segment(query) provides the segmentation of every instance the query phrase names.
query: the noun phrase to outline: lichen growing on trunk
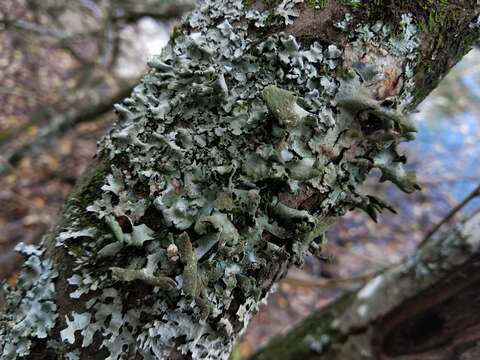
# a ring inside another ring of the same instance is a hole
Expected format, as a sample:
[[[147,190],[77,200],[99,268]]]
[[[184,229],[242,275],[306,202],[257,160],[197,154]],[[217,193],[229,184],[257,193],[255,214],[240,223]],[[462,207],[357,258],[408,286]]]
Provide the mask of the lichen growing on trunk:
[[[300,264],[307,253],[319,253],[323,232],[337,217],[354,208],[364,209],[375,219],[379,211],[389,207],[379,199],[359,192],[359,186],[374,167],[383,171],[382,180],[390,180],[409,193],[417,188],[413,176],[402,168],[405,158],[396,153],[398,142],[412,139],[415,129],[404,116],[413,98],[413,78],[420,45],[413,15],[404,13],[395,25],[378,22],[351,25],[347,18],[335,31],[341,32],[345,42],[306,41],[281,31],[298,19],[305,5],[302,0],[285,0],[274,4],[252,7],[239,0],[204,0],[189,17],[160,55],[148,62],[151,69],[129,98],[114,107],[119,119],[100,146],[99,157],[110,164],[110,172],[95,199],[69,206],[70,215],[56,239],[56,245],[74,259],[73,273],[68,275],[70,301],[80,301],[79,311],[69,311],[57,321],[58,329],[46,346],[69,359],[85,358],[84,349],[103,350],[109,359],[142,357],[148,359],[181,356],[194,359],[226,359],[234,342],[288,264]],[[9,360],[23,354],[8,352],[6,345],[14,336],[7,325],[0,334],[0,349]],[[294,204],[289,198],[315,198],[314,205]],[[21,341],[39,336],[30,332]],[[19,312],[9,308],[7,317]]]
[[[31,338],[45,339],[53,328],[57,317],[53,281],[58,275],[54,269],[51,261],[43,258],[44,251],[30,245],[20,244],[15,249],[25,257],[24,269],[18,278],[16,288],[7,293],[6,304],[11,311],[0,320],[0,342],[2,353],[2,359],[12,359],[28,355],[32,343]]]

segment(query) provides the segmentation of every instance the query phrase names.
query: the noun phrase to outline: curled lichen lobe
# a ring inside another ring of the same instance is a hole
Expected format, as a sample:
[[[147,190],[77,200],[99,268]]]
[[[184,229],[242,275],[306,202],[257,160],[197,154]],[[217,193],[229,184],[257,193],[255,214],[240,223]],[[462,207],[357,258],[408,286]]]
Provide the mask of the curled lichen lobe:
[[[99,197],[85,207],[89,217],[97,221],[89,230],[74,222],[57,236],[57,245],[64,247],[76,262],[74,273],[67,281],[74,290],[70,295],[75,300],[88,294],[90,312],[69,314],[60,333],[61,348],[74,356],[76,335],[82,337],[82,347],[91,347],[96,336],[112,358],[140,356],[166,358],[172,343],[184,338],[177,350],[194,359],[225,359],[235,338],[268,293],[272,279],[262,279],[261,274],[275,278],[279,264],[301,263],[306,253],[318,254],[325,230],[336,217],[353,208],[363,208],[374,220],[380,210],[390,207],[379,199],[360,193],[359,186],[372,168],[377,167],[383,172],[382,180],[392,180],[407,192],[415,188],[413,177],[403,169],[403,159],[394,149],[400,141],[411,138],[416,128],[403,116],[403,109],[410,100],[416,39],[408,15],[403,18],[401,35],[394,34],[383,24],[357,26],[345,45],[304,42],[282,31],[266,36],[261,30],[269,26],[283,29],[300,16],[302,0],[284,0],[262,10],[247,9],[241,0],[205,0],[196,9],[160,55],[148,61],[151,69],[129,98],[116,106],[118,121],[103,141],[100,151],[112,163]],[[314,205],[300,209],[285,194],[293,198],[307,194],[318,199]]]

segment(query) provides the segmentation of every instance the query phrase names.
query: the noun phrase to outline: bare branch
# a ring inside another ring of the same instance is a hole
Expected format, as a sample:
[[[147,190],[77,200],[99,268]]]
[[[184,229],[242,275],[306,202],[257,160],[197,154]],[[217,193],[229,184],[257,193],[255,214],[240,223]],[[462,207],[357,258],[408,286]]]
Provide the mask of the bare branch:
[[[62,136],[67,132],[82,123],[94,121],[99,117],[111,111],[114,104],[120,101],[131,93],[134,86],[138,81],[138,80],[122,88],[109,97],[103,98],[99,96],[93,104],[89,103],[76,110],[72,110],[66,113],[54,115],[46,126],[40,130],[38,135],[31,141],[19,148],[14,150],[11,154],[7,156],[6,160],[0,164],[0,175],[5,175],[9,173],[19,164],[21,160],[30,155],[34,152],[52,145],[56,139]],[[31,126],[34,124],[30,123],[26,126]],[[41,121],[36,119],[35,123]]]

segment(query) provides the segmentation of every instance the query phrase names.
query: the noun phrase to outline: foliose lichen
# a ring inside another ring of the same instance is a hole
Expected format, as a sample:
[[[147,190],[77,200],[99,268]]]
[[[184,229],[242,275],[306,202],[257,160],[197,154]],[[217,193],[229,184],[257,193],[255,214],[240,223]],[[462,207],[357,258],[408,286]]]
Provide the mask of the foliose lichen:
[[[306,253],[318,253],[326,228],[337,217],[354,208],[362,208],[374,218],[387,205],[379,199],[360,193],[358,187],[373,167],[381,168],[384,180],[392,180],[407,192],[416,189],[413,177],[402,169],[404,158],[396,153],[397,142],[411,139],[416,128],[401,114],[410,101],[417,46],[416,30],[408,13],[402,18],[400,34],[394,33],[385,24],[362,25],[353,30],[347,46],[315,42],[303,44],[293,36],[279,31],[265,38],[261,30],[267,26],[286,27],[299,16],[301,0],[285,0],[262,11],[250,9],[239,0],[203,0],[161,54],[149,61],[150,70],[128,99],[115,106],[118,121],[103,141],[100,152],[113,163],[100,197],[85,208],[98,224],[97,229],[86,229],[74,223],[57,237],[57,245],[65,247],[77,264],[68,282],[72,286],[71,299],[81,299],[87,293],[86,313],[73,312],[66,317],[66,326],[60,333],[63,343],[51,344],[52,349],[61,347],[71,359],[78,358],[77,339],[83,348],[91,346],[95,337],[99,337],[109,359],[142,357],[146,359],[167,358],[174,350],[195,359],[226,359],[235,339],[270,291],[260,283],[262,270],[273,261],[301,264]],[[302,193],[319,194],[315,208],[293,209],[281,195]],[[391,68],[398,72],[396,87],[384,89]],[[147,289],[136,294],[132,282]],[[389,52],[387,64],[377,62]],[[346,29],[351,23],[347,20],[337,26]]]
[[[0,317],[0,359],[10,360],[29,355],[33,339],[45,339],[55,324],[57,306],[54,300],[54,294],[55,290],[54,281],[58,274],[53,268],[50,260],[44,258],[44,251],[34,246],[21,243],[15,249],[26,258],[23,270],[19,277],[15,286],[10,288],[5,286],[6,295],[6,311]]]

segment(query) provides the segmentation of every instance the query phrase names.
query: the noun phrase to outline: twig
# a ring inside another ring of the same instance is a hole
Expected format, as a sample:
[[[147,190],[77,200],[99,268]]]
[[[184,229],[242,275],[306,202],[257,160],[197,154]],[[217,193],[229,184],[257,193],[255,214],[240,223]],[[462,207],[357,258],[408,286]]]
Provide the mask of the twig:
[[[54,140],[59,138],[71,129],[82,123],[90,122],[107,113],[113,109],[113,104],[120,101],[129,96],[133,89],[134,84],[138,83],[138,78],[109,97],[104,98],[100,96],[98,102],[93,104],[89,103],[78,110],[75,110],[54,116],[47,126],[41,129],[36,137],[24,145],[15,150],[8,156],[4,162],[0,163],[0,176],[4,176],[11,172],[20,162],[23,159],[35,151],[40,148],[46,147],[51,144]]]
[[[476,197],[480,195],[480,184],[460,203],[457,206],[453,207],[449,213],[429,231],[422,241],[419,246],[423,246],[443,225],[447,223],[461,210],[472,200]]]
[[[194,0],[174,0],[172,1],[166,1],[162,4],[155,4],[155,6],[139,6],[140,2],[131,1],[131,2],[126,1],[123,5],[125,12],[123,15],[117,16],[113,20],[121,20],[127,23],[137,22],[140,18],[149,17],[159,20],[169,21],[178,18],[187,12],[193,9],[196,3]]]
[[[343,278],[334,278],[330,279],[320,278],[308,278],[304,279],[295,277],[288,276],[281,280],[280,282],[299,287],[311,288],[332,287],[341,286],[346,284],[357,283],[363,283],[369,280],[375,276],[379,272],[369,272],[361,275]]]
[[[360,258],[374,264],[378,265],[382,267],[387,267],[391,265],[389,262],[383,261],[374,257],[364,254],[359,253],[350,248],[347,248],[338,244],[331,242],[333,243],[329,243],[329,246],[333,246],[332,245],[338,249],[343,252],[351,255],[355,257]]]

